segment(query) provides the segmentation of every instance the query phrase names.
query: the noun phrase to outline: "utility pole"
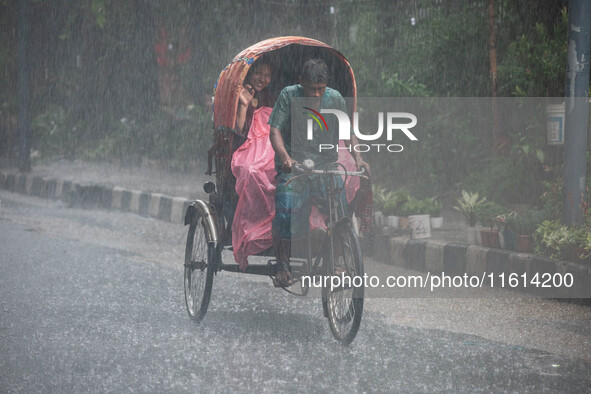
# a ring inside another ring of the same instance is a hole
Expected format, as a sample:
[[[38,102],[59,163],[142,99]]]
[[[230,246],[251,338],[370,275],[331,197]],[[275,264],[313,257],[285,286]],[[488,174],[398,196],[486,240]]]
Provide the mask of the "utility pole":
[[[583,215],[581,203],[585,199],[587,138],[588,128],[588,102],[590,58],[591,2],[588,0],[570,0],[568,12],[569,21],[565,105],[565,150],[563,180],[563,223],[569,225],[581,224],[583,220]]]
[[[495,4],[495,0],[489,0],[488,6],[489,20],[489,58],[491,99],[492,121],[492,137],[493,142],[492,147],[494,153],[497,154],[501,153],[503,142],[500,133],[499,119],[497,101],[497,62],[496,39],[496,25]]]
[[[18,124],[19,146],[19,169],[22,173],[30,171],[30,146],[29,135],[31,123],[30,106],[30,85],[29,81],[30,75],[29,38],[30,33],[29,28],[29,0],[18,0]]]

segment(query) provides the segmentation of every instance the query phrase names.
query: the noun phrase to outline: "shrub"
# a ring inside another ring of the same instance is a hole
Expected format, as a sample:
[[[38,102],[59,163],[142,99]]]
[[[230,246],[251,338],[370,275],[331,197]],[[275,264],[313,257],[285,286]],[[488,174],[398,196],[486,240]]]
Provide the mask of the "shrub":
[[[457,201],[459,205],[454,207],[454,209],[458,210],[465,216],[466,222],[470,227],[474,227],[476,223],[477,219],[477,211],[482,204],[486,202],[486,197],[479,198],[479,193],[474,193],[472,194],[462,189],[462,198],[458,199]]]
[[[391,200],[394,195],[394,193],[381,186],[374,184],[372,188],[374,207],[375,211],[385,211],[386,202],[387,203]]]
[[[399,189],[398,191],[392,192],[384,206],[384,215],[389,216],[395,215],[400,216],[404,216],[401,212],[402,208],[401,207],[411,198],[408,193],[405,189]]]
[[[509,228],[516,232],[517,234],[522,235],[531,235],[535,232],[537,228],[543,221],[545,216],[543,211],[539,210],[530,209],[516,215],[508,222]]]
[[[490,201],[486,201],[478,206],[476,210],[476,216],[477,220],[484,226],[490,227],[492,230],[499,216],[504,214],[508,212],[508,210],[502,206],[494,202]]]
[[[534,234],[535,248],[535,253],[547,255],[552,258],[565,259],[572,259],[572,248],[580,248],[584,250],[583,254],[577,257],[585,259],[591,255],[591,224],[587,222],[579,226],[571,226],[561,225],[560,220],[544,220],[536,230]]]
[[[441,216],[442,206],[441,204],[436,198],[432,197],[433,198],[428,198],[424,200],[425,207],[428,214],[433,217],[439,217]]]

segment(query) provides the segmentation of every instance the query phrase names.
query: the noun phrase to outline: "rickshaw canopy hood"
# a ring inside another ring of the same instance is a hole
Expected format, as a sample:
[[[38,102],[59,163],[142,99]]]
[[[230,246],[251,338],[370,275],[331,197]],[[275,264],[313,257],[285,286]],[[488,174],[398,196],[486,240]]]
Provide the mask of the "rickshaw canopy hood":
[[[216,130],[221,127],[233,129],[236,119],[236,110],[239,98],[240,88],[252,64],[263,55],[268,56],[273,69],[273,81],[269,87],[277,93],[284,87],[297,83],[301,67],[305,61],[311,58],[321,58],[327,63],[332,77],[328,85],[336,89],[345,97],[356,97],[356,85],[353,71],[347,59],[335,49],[320,41],[310,38],[295,36],[287,36],[268,39],[255,44],[239,53],[222,71],[214,87],[214,126]]]

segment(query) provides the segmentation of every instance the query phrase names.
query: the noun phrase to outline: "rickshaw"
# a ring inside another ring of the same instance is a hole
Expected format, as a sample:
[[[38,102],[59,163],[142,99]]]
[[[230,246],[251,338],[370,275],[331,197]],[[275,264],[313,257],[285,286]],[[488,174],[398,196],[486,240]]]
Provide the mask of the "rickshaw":
[[[207,175],[215,175],[215,183],[211,181],[204,184],[204,191],[210,196],[208,201],[198,200],[192,201],[186,211],[184,224],[189,226],[186,246],[184,268],[184,285],[186,306],[189,316],[198,323],[204,318],[209,305],[215,274],[225,271],[274,277],[276,270],[275,252],[272,247],[256,255],[270,258],[266,264],[250,264],[243,270],[235,263],[222,262],[222,251],[232,249],[232,224],[238,198],[235,188],[235,180],[230,165],[236,146],[234,127],[240,87],[251,65],[264,54],[279,69],[271,86],[277,91],[286,86],[296,84],[300,66],[309,58],[322,58],[328,66],[332,76],[329,86],[339,91],[343,97],[354,97],[351,106],[355,107],[356,87],[353,71],[345,57],[325,43],[309,38],[290,36],[264,40],[242,51],[232,61],[221,73],[214,88],[213,106],[214,110],[213,146],[209,151]],[[362,317],[364,291],[363,286],[355,286],[351,279],[363,277],[364,273],[362,254],[357,232],[353,225],[354,218],[345,215],[336,196],[340,187],[331,180],[338,174],[344,179],[363,175],[363,171],[348,171],[341,163],[336,169],[328,170],[314,169],[301,165],[297,167],[299,178],[311,175],[326,177],[328,214],[323,250],[313,252],[309,235],[302,241],[306,246],[299,255],[293,251],[290,257],[291,273],[294,284],[285,290],[297,295],[306,295],[310,288],[310,281],[304,283],[303,276],[321,279],[340,271],[343,280],[337,286],[325,280],[321,290],[323,313],[327,318],[333,337],[346,346],[356,337]]]

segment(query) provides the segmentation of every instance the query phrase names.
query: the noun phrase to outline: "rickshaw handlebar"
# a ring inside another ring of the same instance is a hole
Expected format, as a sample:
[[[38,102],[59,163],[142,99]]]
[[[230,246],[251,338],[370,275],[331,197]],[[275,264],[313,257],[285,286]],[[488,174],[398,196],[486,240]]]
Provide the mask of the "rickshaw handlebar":
[[[318,170],[308,167],[297,162],[294,162],[292,166],[294,173],[298,175],[311,174],[337,175],[351,176],[360,176],[367,177],[367,172],[363,166],[360,171],[347,171],[343,165],[339,163],[335,163],[339,166],[343,168],[343,170]]]

